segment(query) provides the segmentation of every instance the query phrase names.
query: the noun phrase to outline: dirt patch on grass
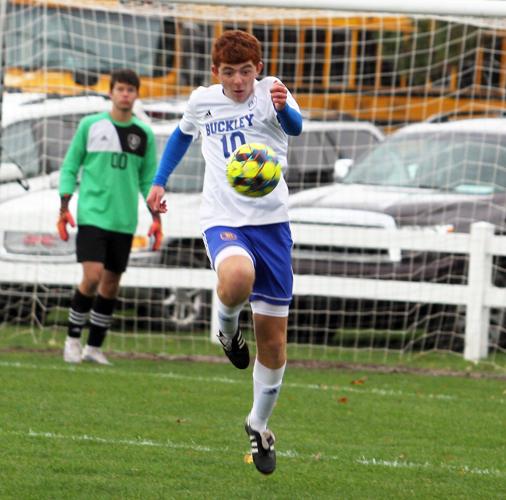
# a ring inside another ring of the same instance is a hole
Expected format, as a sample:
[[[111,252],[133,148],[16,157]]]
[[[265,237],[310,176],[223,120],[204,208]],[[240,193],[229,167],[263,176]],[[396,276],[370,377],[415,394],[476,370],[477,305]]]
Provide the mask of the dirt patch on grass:
[[[459,377],[477,379],[493,379],[506,380],[506,372],[502,373],[483,371],[459,370],[453,370],[438,368],[429,368],[413,367],[401,365],[393,366],[375,364],[332,361],[304,360],[288,360],[288,366],[309,369],[319,369],[349,371],[357,371],[388,374],[403,373],[430,376],[440,376]],[[113,359],[138,360],[147,360],[155,362],[172,362],[176,361],[213,363],[218,364],[226,364],[230,363],[224,356],[202,355],[174,355],[127,352],[123,353],[115,352],[108,352],[107,356]],[[0,353],[35,353],[43,355],[57,356],[61,354],[61,348],[44,348],[12,347],[10,348],[1,348]]]

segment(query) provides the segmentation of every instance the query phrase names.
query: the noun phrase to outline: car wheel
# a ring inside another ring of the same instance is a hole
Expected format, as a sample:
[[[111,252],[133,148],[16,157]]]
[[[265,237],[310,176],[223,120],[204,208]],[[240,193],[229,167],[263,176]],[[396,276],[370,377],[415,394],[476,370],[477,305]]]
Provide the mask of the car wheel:
[[[155,330],[164,330],[171,329],[188,331],[196,328],[205,317],[207,298],[207,291],[200,289],[174,288],[159,290],[153,290],[149,302],[139,306],[139,316],[142,316],[147,326]]]
[[[0,322],[4,321],[17,324],[29,324],[33,322],[39,325],[43,325],[44,324],[47,313],[46,307],[37,301],[35,302],[25,299],[21,299],[19,300],[10,302],[2,300],[0,303]]]

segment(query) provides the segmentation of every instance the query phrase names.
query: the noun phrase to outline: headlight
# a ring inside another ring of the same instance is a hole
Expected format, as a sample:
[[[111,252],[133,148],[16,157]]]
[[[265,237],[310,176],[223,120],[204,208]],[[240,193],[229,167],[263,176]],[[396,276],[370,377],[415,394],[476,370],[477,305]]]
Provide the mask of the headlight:
[[[132,240],[132,246],[131,248],[132,252],[141,252],[146,251],[150,249],[150,240],[147,236],[141,235],[134,235],[133,239]]]
[[[69,239],[66,243],[60,239],[57,233],[47,233],[19,231],[6,231],[4,234],[4,244],[5,248],[8,253],[17,254],[51,256],[65,256],[75,253],[75,234],[69,235]]]

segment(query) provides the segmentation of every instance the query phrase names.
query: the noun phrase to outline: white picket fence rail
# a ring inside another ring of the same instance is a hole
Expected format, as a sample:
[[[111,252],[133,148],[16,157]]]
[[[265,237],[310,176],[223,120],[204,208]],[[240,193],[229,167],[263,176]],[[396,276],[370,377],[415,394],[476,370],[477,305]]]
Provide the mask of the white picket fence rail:
[[[501,308],[506,306],[506,290],[492,285],[492,256],[506,256],[506,236],[495,236],[493,225],[485,222],[473,223],[470,234],[460,233],[439,234],[420,231],[347,228],[315,225],[311,226],[292,224],[293,240],[300,244],[323,245],[335,245],[346,247],[405,250],[469,254],[468,279],[466,285],[339,277],[333,276],[294,275],[294,295],[323,295],[332,297],[459,305],[466,307],[465,341],[464,356],[466,360],[476,361],[488,357],[490,308]],[[216,282],[215,273],[208,269],[192,269],[186,268],[168,269],[130,266],[121,281],[124,287],[196,288],[214,290]],[[17,263],[3,262],[0,267],[0,282],[10,282],[55,285],[75,285],[81,278],[81,268],[79,264]],[[211,339],[215,340],[217,331],[216,298],[214,291],[213,298],[211,329]]]

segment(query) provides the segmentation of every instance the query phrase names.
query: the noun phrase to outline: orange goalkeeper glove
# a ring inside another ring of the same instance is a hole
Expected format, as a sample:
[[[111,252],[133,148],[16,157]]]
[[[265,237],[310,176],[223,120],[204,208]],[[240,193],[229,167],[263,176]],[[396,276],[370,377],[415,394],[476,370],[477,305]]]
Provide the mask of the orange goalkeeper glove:
[[[61,210],[59,218],[57,222],[57,229],[61,240],[66,241],[68,240],[69,236],[67,229],[67,224],[70,224],[71,227],[75,227],[75,223],[71,213],[67,210]]]
[[[162,227],[161,220],[158,218],[153,220],[148,232],[148,236],[153,239],[152,245],[151,246],[151,250],[156,251],[160,249],[163,237]]]

